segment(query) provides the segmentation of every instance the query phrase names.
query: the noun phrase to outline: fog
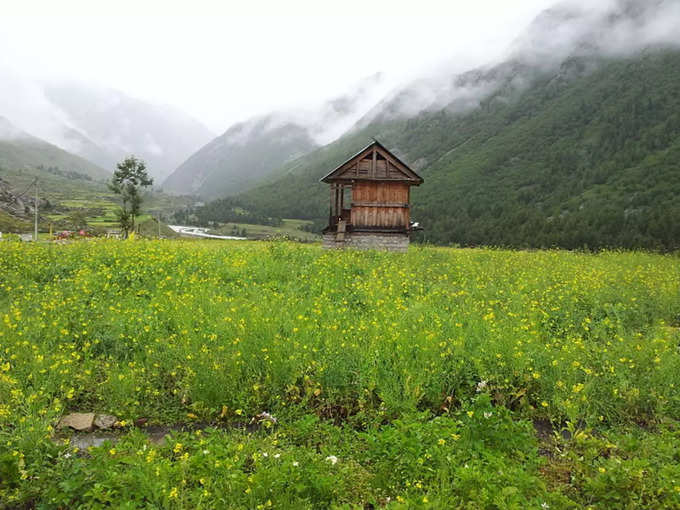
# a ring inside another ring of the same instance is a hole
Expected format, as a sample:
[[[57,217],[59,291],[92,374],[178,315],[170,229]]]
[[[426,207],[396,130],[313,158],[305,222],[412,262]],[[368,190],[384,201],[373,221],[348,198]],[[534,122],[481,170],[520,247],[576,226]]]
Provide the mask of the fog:
[[[595,70],[600,59],[623,57],[651,48],[680,46],[680,2],[676,0],[564,0],[541,12],[525,30],[507,46],[505,50],[472,68],[461,72],[453,66],[442,66],[392,91],[361,120],[360,125],[365,125],[377,118],[387,119],[402,116],[412,116],[422,111],[446,109],[453,113],[463,113],[478,107],[480,102],[502,89],[502,95],[497,94],[496,100],[506,101],[529,86],[535,77],[544,73],[559,73],[561,65],[569,58],[587,58],[586,69]]]
[[[304,0],[273,2],[234,3],[198,1],[190,3],[156,2],[87,2],[83,1],[6,3],[0,28],[1,82],[0,113],[16,102],[17,82],[22,90],[29,82],[80,81],[101,88],[114,88],[136,98],[180,108],[219,134],[235,122],[276,110],[316,110],[325,100],[343,95],[359,80],[382,71],[385,88],[394,87],[445,63],[463,69],[488,60],[501,52],[551,0],[526,0],[509,3],[503,0],[479,0],[475,2],[424,0],[415,7],[411,2],[382,0],[372,1],[315,2]],[[29,132],[33,130],[32,107],[8,117]]]
[[[527,69],[550,69],[571,55],[624,55],[652,45],[677,45],[680,41],[680,3],[676,0],[568,0],[478,1],[422,0],[415,8],[413,2],[380,0],[368,3],[355,0],[331,3],[307,0],[256,2],[245,5],[200,0],[190,3],[124,1],[98,4],[73,0],[65,2],[6,3],[0,28],[0,113],[18,128],[109,167],[123,152],[138,152],[151,160],[159,178],[169,173],[196,149],[237,122],[266,117],[272,128],[290,122],[305,126],[318,144],[329,143],[362,118],[364,123],[378,115],[412,115],[427,108],[471,109],[501,86],[519,90],[531,83]],[[240,132],[246,134],[251,121]]]

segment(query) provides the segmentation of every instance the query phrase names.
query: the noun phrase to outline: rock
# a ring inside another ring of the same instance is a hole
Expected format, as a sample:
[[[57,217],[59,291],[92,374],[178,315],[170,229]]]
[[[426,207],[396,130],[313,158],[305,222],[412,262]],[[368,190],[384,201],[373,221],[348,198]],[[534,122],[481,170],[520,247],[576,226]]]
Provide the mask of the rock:
[[[114,426],[117,421],[117,417],[112,415],[102,414],[97,414],[94,420],[94,424],[97,428],[102,429],[108,429]]]
[[[142,418],[139,418],[134,421],[134,425],[137,427],[142,427],[146,425],[149,419],[145,417],[140,417]]]
[[[62,417],[58,424],[58,428],[64,428],[68,427],[80,431],[91,431],[93,427],[95,419],[95,413],[72,413]]]

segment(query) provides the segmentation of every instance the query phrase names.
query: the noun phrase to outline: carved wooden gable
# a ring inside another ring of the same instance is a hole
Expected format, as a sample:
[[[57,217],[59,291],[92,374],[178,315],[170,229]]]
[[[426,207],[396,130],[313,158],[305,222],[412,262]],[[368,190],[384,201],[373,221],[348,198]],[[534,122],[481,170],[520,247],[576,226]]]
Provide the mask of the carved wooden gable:
[[[405,182],[415,185],[421,184],[423,180],[405,164],[378,142],[375,141],[320,180],[327,183],[358,180],[394,181]]]

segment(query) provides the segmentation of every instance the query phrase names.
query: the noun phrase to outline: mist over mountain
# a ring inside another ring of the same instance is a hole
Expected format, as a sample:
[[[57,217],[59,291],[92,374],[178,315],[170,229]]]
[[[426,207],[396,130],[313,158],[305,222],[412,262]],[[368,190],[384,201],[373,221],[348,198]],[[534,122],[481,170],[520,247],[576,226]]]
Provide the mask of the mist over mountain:
[[[315,148],[332,141],[348,131],[363,115],[381,99],[389,86],[382,74],[377,73],[361,80],[345,94],[316,106],[276,112],[236,124],[188,158],[163,184],[164,190],[182,194],[194,194],[209,198],[232,195],[247,189],[259,181],[270,176],[273,171],[289,161],[308,153]]]
[[[463,114],[479,107],[482,101],[499,91],[498,100],[508,100],[515,94],[526,90],[534,80],[546,74],[559,73],[561,64],[567,59],[579,57],[592,61],[593,69],[599,59],[630,56],[645,48],[654,47],[676,48],[680,46],[680,3],[675,0],[606,0],[602,2],[590,2],[583,0],[566,0],[541,13],[511,45],[500,61],[488,63],[464,73],[450,73],[444,68],[429,76],[424,76],[391,92],[359,121],[359,126],[364,127],[370,124],[400,117],[412,117],[424,111],[446,111],[452,114]]]
[[[293,123],[284,123],[281,119],[274,116],[267,116],[234,125],[223,134],[203,147],[186,161],[162,183],[164,191],[182,194],[193,194],[208,198],[215,198],[241,192],[269,175],[273,169],[278,168],[281,164],[308,153],[317,146],[306,129]]]
[[[327,211],[327,189],[316,181],[376,136],[422,174],[426,183],[413,192],[413,216],[424,224],[429,239],[440,243],[495,244],[514,246],[611,246],[676,248],[680,234],[671,226],[680,211],[677,153],[680,136],[680,34],[668,28],[680,26],[678,3],[660,0],[646,3],[626,1],[610,2],[593,10],[582,2],[566,2],[540,15],[508,51],[506,60],[461,74],[441,75],[415,81],[387,96],[341,138],[273,172],[278,177],[233,198],[231,202],[258,214],[316,219],[320,229]]]
[[[56,146],[25,132],[5,118],[0,116],[0,175],[5,170],[19,171],[25,168],[35,169],[37,168],[50,169],[54,172],[63,172],[72,175],[81,175],[89,179],[98,180],[106,179],[109,175],[107,171],[85,159],[70,153]]]
[[[111,172],[115,169],[115,164],[128,155],[133,154],[145,160],[151,174],[159,181],[165,177],[192,153],[212,138],[211,132],[199,122],[176,109],[168,106],[161,106],[135,99],[117,91],[79,82],[33,80],[4,71],[0,76],[4,80],[1,86],[0,114],[5,116],[22,129],[67,151],[80,156]]]
[[[172,107],[157,105],[135,99],[115,90],[94,88],[86,85],[70,83],[46,86],[45,93],[49,101],[65,113],[72,128],[94,142],[104,152],[100,156],[86,145],[79,145],[77,140],[65,133],[66,139],[74,145],[70,148],[75,153],[94,158],[97,163],[114,169],[113,162],[117,162],[127,155],[134,154],[146,161],[150,173],[160,181],[170,173],[194,151],[212,138],[211,132],[198,121]]]

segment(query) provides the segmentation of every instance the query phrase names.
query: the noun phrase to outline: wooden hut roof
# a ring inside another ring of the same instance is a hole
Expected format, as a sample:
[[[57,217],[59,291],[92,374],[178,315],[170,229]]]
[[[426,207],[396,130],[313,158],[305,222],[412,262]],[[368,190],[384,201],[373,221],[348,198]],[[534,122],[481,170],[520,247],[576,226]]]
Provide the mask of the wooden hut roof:
[[[344,162],[335,169],[320,179],[320,182],[330,183],[357,180],[367,180],[401,182],[405,182],[415,185],[420,185],[424,180],[411,169],[402,161],[379,142],[374,139],[374,141]],[[397,176],[385,177],[378,177],[367,175],[358,175],[358,172],[352,171],[360,161],[375,151],[383,157],[396,172]]]

